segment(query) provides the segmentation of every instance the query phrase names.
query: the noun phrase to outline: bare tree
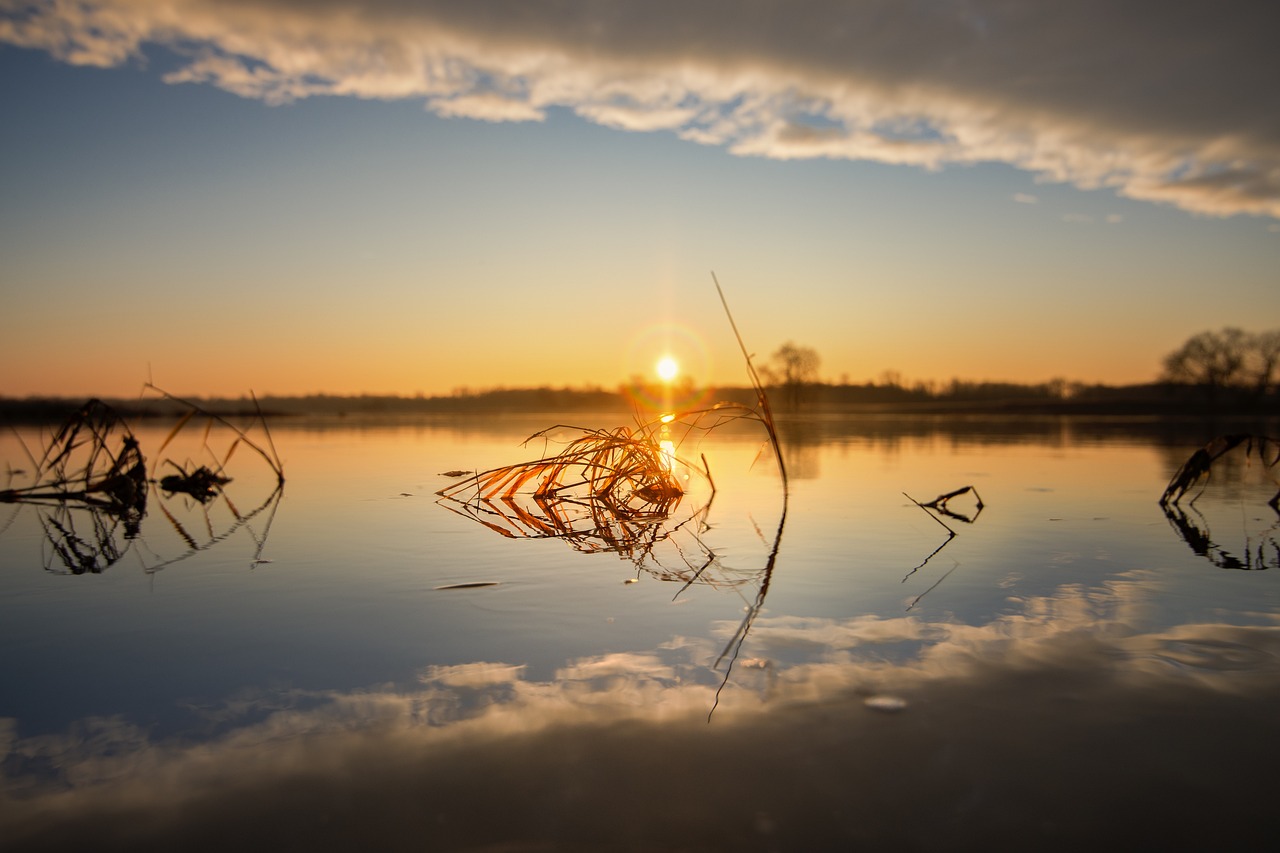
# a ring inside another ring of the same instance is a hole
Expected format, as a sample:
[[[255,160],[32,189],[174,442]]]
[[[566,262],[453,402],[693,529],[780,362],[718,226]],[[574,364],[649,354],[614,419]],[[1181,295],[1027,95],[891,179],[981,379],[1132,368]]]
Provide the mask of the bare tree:
[[[1234,388],[1248,391],[1260,397],[1272,390],[1277,369],[1280,365],[1280,329],[1252,335],[1236,327],[1225,327],[1218,331],[1205,331],[1190,338],[1179,348],[1165,357],[1162,379],[1169,382],[1202,386],[1212,399],[1225,390]]]
[[[1257,396],[1263,397],[1275,387],[1277,370],[1280,366],[1280,329],[1263,332],[1253,336],[1253,343],[1247,361],[1247,365]]]
[[[821,360],[816,350],[787,341],[772,354],[769,365],[762,370],[768,382],[781,388],[785,399],[790,408],[797,407],[805,386],[817,381]]]
[[[1201,385],[1211,388],[1219,388],[1238,383],[1244,363],[1247,336],[1240,328],[1226,327],[1219,331],[1205,331],[1190,338],[1178,349],[1164,358],[1164,378],[1173,382]]]

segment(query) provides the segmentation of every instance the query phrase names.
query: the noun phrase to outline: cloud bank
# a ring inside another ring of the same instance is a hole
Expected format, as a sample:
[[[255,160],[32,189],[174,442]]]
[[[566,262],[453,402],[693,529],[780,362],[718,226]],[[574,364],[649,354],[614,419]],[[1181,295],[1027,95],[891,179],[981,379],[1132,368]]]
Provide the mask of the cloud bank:
[[[1252,214],[1280,217],[1280,58],[1271,42],[1273,4],[1263,0],[1232,3],[1089,0],[1052,4],[982,0],[949,0],[786,3],[563,0],[557,3],[378,0],[359,4],[322,0],[175,0],[161,4],[143,0],[0,0],[0,41],[46,51],[68,63],[106,68],[141,59],[148,46],[163,46],[181,59],[168,82],[207,84],[276,105],[319,95],[379,99],[419,99],[437,115],[496,121],[541,120],[551,108],[565,108],[592,122],[628,131],[664,130],[739,154],[783,159],[825,157],[936,167],[997,161],[1082,188],[1112,187],[1122,194],[1212,215]]]

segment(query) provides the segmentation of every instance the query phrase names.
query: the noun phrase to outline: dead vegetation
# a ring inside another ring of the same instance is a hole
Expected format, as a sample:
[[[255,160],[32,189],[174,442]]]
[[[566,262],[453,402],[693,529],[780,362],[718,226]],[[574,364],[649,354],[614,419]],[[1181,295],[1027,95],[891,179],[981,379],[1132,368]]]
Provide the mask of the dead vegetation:
[[[649,428],[600,430],[558,425],[530,436],[522,446],[542,438],[549,446],[552,434],[565,431],[576,434],[559,453],[482,472],[439,491],[442,504],[508,538],[556,538],[583,552],[610,552],[644,565],[656,544],[672,534],[666,524],[686,494],[675,470],[685,464],[665,452]]]
[[[727,568],[701,538],[716,490],[705,457],[696,462],[682,456],[679,449],[697,432],[709,432],[730,421],[753,416],[735,404],[724,405],[671,416],[632,428],[604,430],[557,424],[528,437],[521,446],[543,441],[543,455],[536,459],[483,471],[438,491],[441,505],[509,539],[556,539],[583,553],[612,553],[661,580],[735,587],[756,581],[759,569],[740,571]]]
[[[711,668],[724,667],[722,691],[752,624],[763,608],[778,555],[786,519],[788,491],[787,475],[769,398],[713,273],[716,289],[742,353],[756,397],[756,407],[727,401],[691,411],[666,413],[659,420],[610,430],[558,425],[532,435],[523,445],[542,438],[545,452],[538,458],[481,472],[438,491],[439,503],[509,539],[558,539],[585,553],[614,553],[653,577],[682,584],[676,596],[695,583],[736,589],[754,584],[757,593],[745,606],[745,617]],[[744,569],[729,567],[703,539],[716,487],[704,455],[699,464],[681,455],[691,437],[708,434],[730,423],[744,420],[760,424],[777,463],[782,487],[782,510],[763,565]],[[558,451],[548,452],[555,433],[569,433]]]
[[[768,396],[733,320],[717,280],[716,288],[743,355],[757,398],[757,407],[727,402],[687,412],[666,414],[659,420],[609,430],[556,424],[529,437],[521,446],[542,439],[545,453],[538,458],[477,473],[437,492],[441,504],[507,538],[562,540],[580,552],[611,552],[662,578],[690,583],[724,580],[723,574],[709,570],[719,565],[717,557],[697,537],[695,519],[703,523],[716,489],[704,456],[700,465],[679,455],[691,435],[708,433],[732,421],[747,420],[761,424],[779,467],[785,499],[786,473]],[[687,540],[675,548],[678,559],[663,561],[654,549],[679,533]],[[547,453],[552,438],[564,433],[572,435],[557,452]],[[689,496],[691,490],[700,494],[695,506]]]
[[[666,516],[685,493],[673,471],[675,457],[664,453],[650,423],[633,430],[623,427],[609,431],[557,425],[536,433],[524,441],[522,446],[559,430],[571,430],[581,434],[553,456],[485,471],[438,492],[440,496],[457,500],[463,493],[474,492],[475,501],[512,500],[519,494],[528,493],[540,506],[549,507],[570,500],[593,500],[603,505],[609,513],[622,520]],[[575,528],[552,510],[546,510],[544,520],[516,515],[516,524],[534,535],[573,535]]]
[[[947,538],[904,576],[903,583],[923,568],[948,545],[957,535],[957,531],[941,519],[945,517],[968,524],[974,524],[985,506],[975,487],[970,485],[941,494],[927,503],[921,503],[904,492],[905,497],[928,514],[931,518],[947,531]],[[972,494],[975,504],[972,514],[949,508],[948,503],[951,499]],[[911,611],[921,599],[944,581],[956,567],[953,566],[927,589],[912,600],[905,610]]]
[[[39,458],[17,437],[30,463],[30,471],[10,469],[8,486],[0,491],[0,503],[36,508],[47,546],[43,562],[47,571],[76,574],[99,573],[118,562],[135,545],[144,568],[152,572],[223,540],[266,511],[268,529],[284,485],[283,468],[260,407],[246,427],[237,426],[225,418],[148,384],[144,392],[186,408],[155,451],[157,460],[149,467],[138,438],[122,417],[101,400],[92,399],[74,413],[45,442]],[[270,494],[243,512],[225,491],[232,479],[226,467],[239,448],[247,448],[263,459],[276,483]],[[149,508],[158,507],[179,544],[177,555],[151,546],[141,530]],[[200,460],[163,455],[183,435]],[[260,561],[266,530],[256,536],[255,562]],[[225,510],[225,517],[215,521],[214,503]],[[13,485],[16,478],[27,481],[25,485]]]
[[[937,514],[966,523],[972,524],[978,518],[985,506],[975,487],[970,485],[940,495],[930,502],[917,504],[923,508],[934,510]],[[975,508],[971,515],[965,512],[950,509],[948,503],[951,499],[963,496],[971,493],[975,501]]]
[[[1207,486],[1215,463],[1240,447],[1247,462],[1256,458],[1271,481],[1279,487],[1280,483],[1276,476],[1280,460],[1280,439],[1246,433],[1239,433],[1216,437],[1192,454],[1175,473],[1159,501],[1162,507],[1177,506],[1186,495],[1195,490],[1187,504],[1193,504]],[[1267,502],[1275,511],[1280,512],[1280,490]]]
[[[1192,454],[1175,472],[1159,501],[1168,521],[1179,536],[1195,553],[1221,569],[1252,571],[1280,567],[1280,547],[1277,543],[1275,522],[1267,529],[1246,533],[1242,546],[1228,550],[1216,541],[1210,530],[1210,521],[1195,508],[1196,500],[1205,492],[1215,468],[1227,467],[1230,474],[1241,455],[1246,465],[1258,464],[1262,473],[1274,484],[1280,486],[1276,475],[1280,461],[1280,440],[1245,432],[1216,437]],[[1280,514],[1280,490],[1266,503]]]
[[[96,399],[91,399],[72,415],[49,440],[38,460],[22,445],[34,469],[30,486],[0,489],[0,502],[10,503],[19,502],[39,503],[74,501],[122,516],[145,513],[147,490],[146,465],[137,440],[128,426],[111,407]]]

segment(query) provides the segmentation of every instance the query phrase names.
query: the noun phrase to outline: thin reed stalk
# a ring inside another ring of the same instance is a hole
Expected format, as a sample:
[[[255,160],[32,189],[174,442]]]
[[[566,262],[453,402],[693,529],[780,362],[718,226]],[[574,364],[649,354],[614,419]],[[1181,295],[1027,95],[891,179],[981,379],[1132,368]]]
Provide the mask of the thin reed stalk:
[[[283,465],[275,446],[265,417],[255,395],[251,394],[255,410],[255,421],[261,428],[267,448],[253,441],[245,431],[218,414],[209,411],[195,403],[178,397],[148,382],[144,388],[167,400],[185,406],[188,410],[180,419],[157,449],[157,453],[161,453],[187,425],[191,421],[198,416],[206,419],[202,445],[214,459],[218,469],[212,474],[219,475],[236,450],[242,445],[257,453],[268,465],[276,476],[278,485],[284,483]],[[208,445],[211,428],[216,423],[230,429],[236,436],[220,460]],[[173,464],[186,474],[192,476],[184,467]]]
[[[775,456],[783,483],[784,493],[789,490],[786,468],[782,453],[771,406],[763,383],[755,367],[750,354],[737,327],[718,279],[713,270],[711,275],[726,315],[744,358],[748,374],[757,398],[759,420],[767,431]]]

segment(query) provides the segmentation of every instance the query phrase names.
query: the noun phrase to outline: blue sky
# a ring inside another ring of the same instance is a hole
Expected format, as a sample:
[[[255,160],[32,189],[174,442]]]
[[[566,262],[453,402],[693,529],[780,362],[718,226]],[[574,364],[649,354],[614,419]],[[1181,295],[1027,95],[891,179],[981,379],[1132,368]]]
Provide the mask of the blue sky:
[[[0,0],[0,302],[5,319],[0,394],[131,395],[149,377],[174,393],[447,393],[456,387],[617,385],[673,347],[694,380],[738,384],[744,373],[710,278],[716,271],[750,347],[764,357],[788,339],[818,350],[825,379],[867,381],[893,369],[906,378],[1138,382],[1155,378],[1161,357],[1195,332],[1231,324],[1258,331],[1280,325],[1280,110],[1274,85],[1280,71],[1254,27],[1266,4],[1242,4],[1228,21],[1212,3],[1170,17],[1148,3],[1010,4],[974,2],[757,4],[749,17],[732,4],[533,4],[213,2],[18,3]]]

